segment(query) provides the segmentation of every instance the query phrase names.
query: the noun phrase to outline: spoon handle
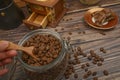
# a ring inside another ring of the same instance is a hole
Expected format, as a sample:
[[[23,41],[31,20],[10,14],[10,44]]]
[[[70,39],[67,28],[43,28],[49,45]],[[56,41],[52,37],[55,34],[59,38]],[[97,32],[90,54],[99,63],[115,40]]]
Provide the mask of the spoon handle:
[[[24,52],[32,57],[37,61],[39,60],[32,52],[32,51],[34,47],[33,46],[29,47],[23,47],[16,44],[12,42],[9,42],[9,44],[7,48],[5,49],[8,50],[13,50],[11,49],[15,50],[19,50],[24,51]],[[2,41],[4,41],[3,39]]]
[[[23,48],[14,43],[10,42],[9,43],[9,44],[7,48],[5,49],[8,50],[12,50],[10,49],[19,50],[23,50]]]

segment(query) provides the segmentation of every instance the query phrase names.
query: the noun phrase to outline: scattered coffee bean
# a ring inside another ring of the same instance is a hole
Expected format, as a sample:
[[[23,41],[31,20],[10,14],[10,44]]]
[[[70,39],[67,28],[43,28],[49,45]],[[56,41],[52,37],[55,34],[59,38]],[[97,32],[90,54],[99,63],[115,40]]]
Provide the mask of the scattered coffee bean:
[[[83,30],[83,34],[86,34],[85,30],[84,32]]]
[[[78,78],[78,74],[76,72],[74,75],[74,78]]]
[[[97,55],[94,53],[90,53],[91,56],[94,57]]]
[[[86,63],[86,66],[89,67],[91,65],[88,63]]]
[[[90,53],[94,53],[94,50],[90,50]]]
[[[61,28],[61,30],[64,30],[64,28]]]
[[[101,52],[106,53],[106,51],[102,46],[100,49]]]
[[[69,21],[69,19],[66,19],[66,21]]]
[[[77,58],[78,57],[77,53],[74,53],[74,58]]]
[[[71,58],[71,55],[69,53],[68,57],[70,61]]]
[[[87,58],[88,60],[92,60],[92,56],[90,54]]]
[[[92,76],[96,76],[97,74],[96,70],[95,72],[92,73]]]
[[[98,77],[93,77],[93,80],[98,80]]]
[[[85,72],[89,71],[88,70],[88,68],[85,68]]]
[[[76,62],[78,64],[80,64],[80,60],[77,59]]]
[[[68,36],[67,39],[69,42],[71,39],[71,37]]]
[[[79,51],[79,53],[78,51],[79,55],[83,55],[84,54],[83,51]]]
[[[70,20],[73,20],[71,17]]]
[[[85,64],[82,64],[81,67],[83,69],[86,67]]]
[[[109,76],[109,73],[106,69],[105,71],[104,69],[103,74],[107,76],[108,74]]]
[[[88,54],[82,53],[83,57],[86,57],[87,55]]]
[[[89,70],[88,72],[87,70],[87,75],[91,75],[92,73],[93,72]]]
[[[97,62],[93,60],[92,62],[93,64],[97,64]]]
[[[74,65],[78,64],[76,62],[76,60],[72,60],[72,64]]]
[[[81,34],[81,32],[78,32],[78,34]]]
[[[75,69],[73,67],[72,72],[75,73]]]
[[[62,38],[65,39],[65,37]]]
[[[98,66],[102,66],[102,62],[98,62],[97,64]]]
[[[72,32],[67,33],[70,35],[72,35]]]
[[[101,61],[103,62],[104,60],[105,59],[101,57],[100,60]]]
[[[78,51],[82,51],[81,47],[77,47],[77,49]]]
[[[68,79],[69,79],[69,75],[65,75],[65,78]]]
[[[55,29],[56,32],[59,30]]]
[[[83,79],[85,79],[89,77],[89,75],[85,74],[83,75]]]
[[[100,34],[105,35],[107,35],[103,32],[99,32]]]

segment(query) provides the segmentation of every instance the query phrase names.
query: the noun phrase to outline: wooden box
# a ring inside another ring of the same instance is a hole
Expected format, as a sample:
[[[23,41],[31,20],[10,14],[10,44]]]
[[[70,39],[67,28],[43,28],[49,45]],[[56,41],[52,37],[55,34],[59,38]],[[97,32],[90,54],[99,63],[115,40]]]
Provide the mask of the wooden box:
[[[66,12],[66,8],[64,6],[64,0],[22,0],[24,1],[28,4],[30,8],[33,13],[31,14],[29,18],[23,21],[27,26],[33,29],[44,28],[48,25],[52,26],[52,27],[56,26],[65,13]]]

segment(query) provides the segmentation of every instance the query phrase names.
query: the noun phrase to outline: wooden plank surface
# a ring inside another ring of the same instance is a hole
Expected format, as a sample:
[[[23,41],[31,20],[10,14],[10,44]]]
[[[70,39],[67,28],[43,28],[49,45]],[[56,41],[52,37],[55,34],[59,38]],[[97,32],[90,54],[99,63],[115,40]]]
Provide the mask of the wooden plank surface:
[[[64,0],[68,3],[66,5],[69,9],[69,11],[78,10],[83,10],[90,7],[97,6],[105,6],[117,4],[117,3],[120,4],[120,0],[108,0],[110,1],[106,0],[102,1],[104,0],[100,0],[100,2],[96,4],[92,5],[85,5],[81,3],[80,4],[80,0]]]
[[[86,57],[78,56],[80,57],[78,57],[81,62],[82,63],[80,64],[74,65],[75,71],[78,75],[79,73],[79,77],[78,79],[74,79],[73,74],[71,75],[69,80],[82,80],[83,75],[84,71],[80,68],[81,64],[85,63],[87,62],[90,63],[91,66],[89,68],[90,70],[97,71],[98,73],[99,80],[120,80],[120,20],[119,22],[114,29],[108,30],[102,31],[104,30],[98,30],[93,28],[89,26],[84,22],[84,18],[83,18],[85,11],[81,11],[83,12],[76,12],[68,14],[65,15],[56,28],[52,28],[48,27],[49,29],[54,30],[60,33],[60,34],[66,41],[69,36],[71,38],[70,43],[74,49],[76,46],[80,46],[85,53],[88,54],[90,50],[94,50],[98,55],[102,56],[105,60],[102,66],[98,67],[97,66],[92,64],[90,60],[89,62]],[[18,43],[21,38],[27,33],[31,31],[23,24],[18,27],[18,28],[11,30],[3,31],[5,30],[0,30],[0,39],[2,39],[12,41],[16,43]],[[22,73],[22,69],[19,63],[18,62],[16,66],[12,72],[14,77],[10,80],[27,80],[22,77],[21,76],[25,75]],[[120,5],[115,5],[117,6],[109,6],[108,8],[112,9],[115,13],[116,12],[120,19]],[[110,74],[108,76],[104,76],[102,73],[102,72],[104,69],[108,70]],[[100,52],[99,48],[104,47],[107,52],[106,54]],[[92,77],[87,78],[89,79],[84,79],[87,80],[92,80]],[[72,33],[72,35],[68,34],[71,33]],[[74,52],[73,54],[70,54],[73,56]],[[72,60],[75,58],[71,58]],[[63,80],[65,80],[64,78],[63,76]]]

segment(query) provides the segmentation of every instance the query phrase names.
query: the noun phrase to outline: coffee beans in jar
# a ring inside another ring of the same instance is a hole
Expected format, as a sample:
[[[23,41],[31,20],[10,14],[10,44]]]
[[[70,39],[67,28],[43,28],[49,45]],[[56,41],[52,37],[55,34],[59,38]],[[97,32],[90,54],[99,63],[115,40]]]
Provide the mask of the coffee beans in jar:
[[[36,35],[35,35],[28,39],[23,45],[25,47],[34,46],[33,54],[38,58],[39,58],[39,62],[35,62],[32,57],[28,56],[30,55],[24,54],[22,56],[22,60],[26,63],[33,66],[40,66],[45,65],[50,63],[55,59],[57,58],[61,50],[61,46],[60,41],[56,38],[54,36],[45,34],[45,35],[38,34]]]
[[[33,54],[38,58],[39,58],[39,61],[36,62],[33,58],[28,55],[23,53],[24,52],[20,52],[20,54],[18,56],[19,61],[20,61],[23,66],[26,73],[30,79],[31,80],[53,80],[60,79],[64,73],[67,66],[68,61],[67,63],[68,58],[67,53],[67,47],[65,41],[63,41],[59,34],[55,32],[51,31],[47,29],[41,29],[43,30],[39,29],[41,30],[35,30],[31,32],[24,36],[22,40],[19,43],[19,45],[27,47],[32,46],[34,46]]]

